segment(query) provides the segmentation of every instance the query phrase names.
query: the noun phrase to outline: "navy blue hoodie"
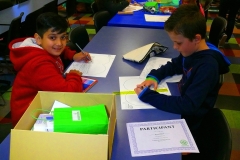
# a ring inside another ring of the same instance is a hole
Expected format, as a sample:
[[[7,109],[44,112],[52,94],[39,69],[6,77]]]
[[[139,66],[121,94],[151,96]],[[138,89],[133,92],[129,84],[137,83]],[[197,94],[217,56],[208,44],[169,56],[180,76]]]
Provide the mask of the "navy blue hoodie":
[[[146,87],[138,96],[141,101],[148,103],[153,106],[161,110],[173,113],[181,114],[186,121],[191,131],[193,131],[197,129],[203,117],[208,111],[211,108],[213,108],[217,98],[219,89],[219,75],[227,73],[229,69],[230,62],[216,47],[211,44],[207,43],[210,49],[200,51],[193,54],[187,57],[183,57],[181,54],[177,57],[172,59],[172,61],[163,66],[158,69],[154,69],[148,74],[147,78],[149,77],[153,78],[159,82],[163,79],[168,76],[172,76],[176,74],[183,74],[182,78],[178,84],[181,96],[169,96],[161,94]]]

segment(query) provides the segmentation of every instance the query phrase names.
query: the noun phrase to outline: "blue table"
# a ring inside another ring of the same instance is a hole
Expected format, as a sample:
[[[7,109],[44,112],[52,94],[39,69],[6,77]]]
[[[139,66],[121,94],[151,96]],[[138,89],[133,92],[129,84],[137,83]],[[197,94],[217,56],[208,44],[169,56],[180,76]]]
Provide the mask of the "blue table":
[[[145,19],[144,14],[150,14],[150,13],[145,11],[142,9],[143,10],[135,11],[134,11],[132,15],[117,14],[113,16],[113,18],[108,22],[108,26],[128,27],[146,28],[150,28],[163,29],[164,27],[164,22],[147,22]],[[136,0],[138,3],[143,4],[148,0]],[[159,15],[161,15],[161,13],[156,13]]]
[[[147,22],[144,17],[144,14],[147,14],[142,10],[138,10],[140,11],[133,11],[135,12],[131,15],[117,14],[108,22],[108,26],[113,26],[126,27],[130,27],[147,28],[152,28],[163,29],[164,27],[164,22]]]
[[[1,150],[0,154],[1,160],[8,160],[9,158],[9,154],[10,142],[9,144],[10,140],[10,135],[8,135],[2,142],[0,145],[0,152]]]
[[[111,93],[115,91],[119,91],[119,76],[139,76],[146,64],[147,60],[140,64],[129,61],[123,60],[122,55],[129,51],[147,44],[154,42],[158,42],[170,48],[163,54],[160,56],[170,58],[178,55],[179,53],[172,48],[173,44],[165,31],[160,29],[135,28],[121,27],[111,27],[105,26],[98,32],[90,42],[83,50],[87,51],[91,53],[108,54],[112,54],[116,55],[115,59],[106,78],[95,77],[99,82],[91,88],[88,92],[91,93]],[[158,159],[169,160],[181,160],[181,153],[139,157],[132,157],[130,150],[127,132],[126,123],[133,122],[156,121],[162,120],[179,119],[180,115],[165,112],[160,110],[154,109],[132,110],[121,110],[120,96],[116,96],[117,114],[117,119],[113,145],[112,150],[112,155],[111,160],[154,160]],[[1,160],[8,160],[9,150],[9,135],[3,142],[0,146],[1,153],[4,153],[4,156],[0,155]],[[177,95],[177,86],[172,85],[170,89],[173,95]]]

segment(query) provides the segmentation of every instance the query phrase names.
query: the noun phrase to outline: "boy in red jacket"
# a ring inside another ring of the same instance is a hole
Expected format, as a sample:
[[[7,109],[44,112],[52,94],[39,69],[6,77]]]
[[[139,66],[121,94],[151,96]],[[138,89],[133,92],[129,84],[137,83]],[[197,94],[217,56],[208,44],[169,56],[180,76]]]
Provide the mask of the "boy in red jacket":
[[[76,70],[71,70],[65,77],[63,76],[64,68],[61,57],[65,59],[77,61],[82,61],[88,62],[91,58],[88,52],[85,54],[70,50],[66,45],[68,39],[67,32],[68,24],[65,19],[58,15],[54,13],[42,13],[37,19],[37,33],[34,34],[34,38],[21,38],[13,40],[9,45],[10,53],[10,58],[15,70],[17,71],[17,75],[14,81],[12,91],[10,104],[11,106],[11,116],[13,125],[15,126],[31,102],[39,91],[48,91],[71,92],[81,92],[83,88],[82,80],[81,77],[82,73]]]

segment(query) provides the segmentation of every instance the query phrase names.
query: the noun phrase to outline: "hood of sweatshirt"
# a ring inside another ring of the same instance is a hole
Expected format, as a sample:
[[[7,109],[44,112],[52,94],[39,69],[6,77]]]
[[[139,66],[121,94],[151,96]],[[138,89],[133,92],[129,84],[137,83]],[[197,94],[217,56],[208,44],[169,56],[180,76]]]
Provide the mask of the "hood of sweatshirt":
[[[10,57],[10,59],[13,64],[15,70],[17,71],[21,70],[24,66],[26,64],[30,61],[34,61],[34,59],[42,59],[46,60],[50,58],[51,58],[52,60],[53,56],[48,56],[51,55],[40,46],[36,44],[36,42],[34,38],[19,38],[14,40],[9,43]],[[56,56],[54,59],[57,58]]]
[[[183,64],[184,68],[188,70],[192,65],[194,62],[194,64],[199,63],[199,64],[208,62],[211,63],[212,58],[208,58],[208,57],[212,57],[213,58],[218,62],[219,74],[224,74],[228,72],[229,72],[229,65],[231,64],[229,60],[227,58],[218,48],[213,45],[209,43],[207,43],[207,44],[209,48],[212,52],[210,52],[206,50],[200,51],[195,53],[188,57],[183,58]]]

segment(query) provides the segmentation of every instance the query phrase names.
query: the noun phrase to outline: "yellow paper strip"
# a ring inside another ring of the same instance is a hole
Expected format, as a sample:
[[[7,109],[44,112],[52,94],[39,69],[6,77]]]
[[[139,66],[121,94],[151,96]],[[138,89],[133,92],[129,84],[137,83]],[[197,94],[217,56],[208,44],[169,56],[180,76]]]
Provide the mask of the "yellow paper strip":
[[[120,92],[113,92],[113,94],[118,95],[132,94],[136,94],[135,91],[122,91]],[[160,88],[162,89],[158,89],[155,91],[160,92],[168,92],[168,89],[166,88]]]

